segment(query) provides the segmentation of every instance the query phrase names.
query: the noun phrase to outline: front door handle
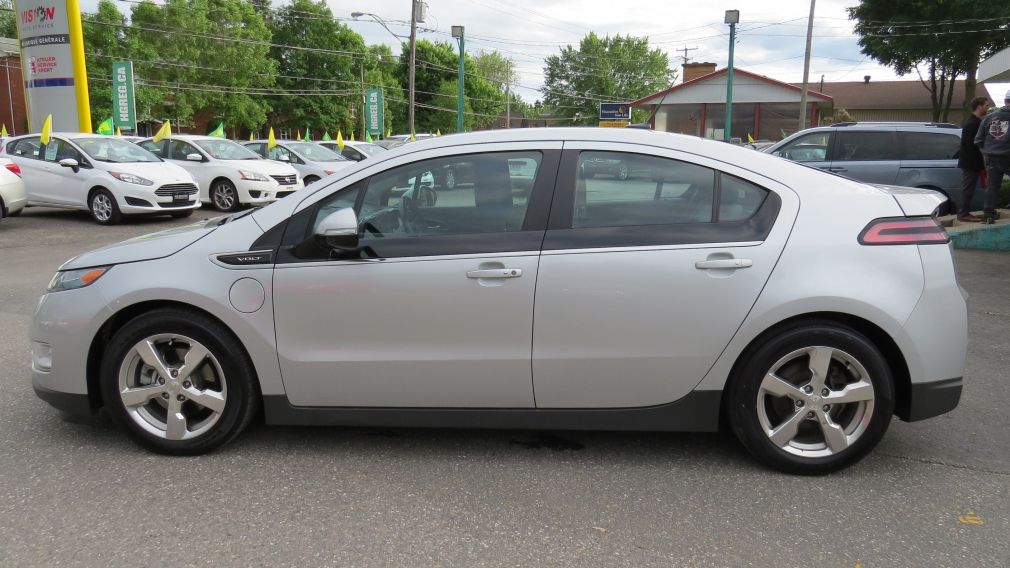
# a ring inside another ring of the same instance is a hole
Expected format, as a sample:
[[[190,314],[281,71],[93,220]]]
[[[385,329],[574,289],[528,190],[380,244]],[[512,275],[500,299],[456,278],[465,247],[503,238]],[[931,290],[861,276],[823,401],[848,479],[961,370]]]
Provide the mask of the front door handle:
[[[747,268],[753,266],[753,261],[749,259],[742,259],[731,258],[727,259],[718,259],[701,261],[697,261],[695,264],[696,268],[705,270],[712,269],[734,269]]]
[[[466,277],[473,279],[495,279],[516,278],[522,276],[522,269],[508,268],[498,268],[494,269],[471,270],[466,273]]]

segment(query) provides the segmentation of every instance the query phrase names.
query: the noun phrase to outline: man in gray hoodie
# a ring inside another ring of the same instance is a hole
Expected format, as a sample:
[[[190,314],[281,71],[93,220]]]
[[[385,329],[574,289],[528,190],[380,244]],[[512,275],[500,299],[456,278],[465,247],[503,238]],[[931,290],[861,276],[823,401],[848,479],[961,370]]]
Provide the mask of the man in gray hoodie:
[[[1004,175],[1010,174],[1010,90],[1004,97],[1004,106],[988,114],[982,121],[974,141],[981,151],[984,159],[988,181],[988,185],[984,202],[983,223],[993,223],[996,218],[995,203],[998,196]]]

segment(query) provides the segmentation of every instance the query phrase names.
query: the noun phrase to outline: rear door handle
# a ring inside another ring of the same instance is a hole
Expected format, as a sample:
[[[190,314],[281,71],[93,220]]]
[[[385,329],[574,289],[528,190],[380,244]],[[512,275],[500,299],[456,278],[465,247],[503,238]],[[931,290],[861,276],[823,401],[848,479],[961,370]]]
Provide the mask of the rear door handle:
[[[498,268],[494,269],[471,270],[466,273],[466,277],[473,279],[495,279],[516,278],[522,276],[522,269],[508,268]]]
[[[748,259],[739,259],[731,258],[729,259],[721,259],[698,261],[695,264],[696,268],[705,270],[712,269],[734,269],[747,268],[753,266],[752,260]]]

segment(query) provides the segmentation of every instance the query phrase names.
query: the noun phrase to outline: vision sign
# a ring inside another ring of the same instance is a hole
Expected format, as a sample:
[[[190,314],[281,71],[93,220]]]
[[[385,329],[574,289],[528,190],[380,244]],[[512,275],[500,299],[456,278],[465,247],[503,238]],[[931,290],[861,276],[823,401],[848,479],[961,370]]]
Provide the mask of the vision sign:
[[[113,121],[115,126],[125,130],[136,131],[136,125],[134,83],[132,61],[115,61],[112,66],[113,92]]]
[[[16,0],[15,5],[20,41],[22,70],[24,81],[30,131],[39,131],[47,115],[53,115],[53,131],[90,132],[91,126],[87,79],[83,49],[83,41],[78,0]]]
[[[366,91],[366,111],[365,118],[366,128],[372,136],[380,136],[383,132],[384,124],[383,101],[383,92],[381,88],[373,88]]]

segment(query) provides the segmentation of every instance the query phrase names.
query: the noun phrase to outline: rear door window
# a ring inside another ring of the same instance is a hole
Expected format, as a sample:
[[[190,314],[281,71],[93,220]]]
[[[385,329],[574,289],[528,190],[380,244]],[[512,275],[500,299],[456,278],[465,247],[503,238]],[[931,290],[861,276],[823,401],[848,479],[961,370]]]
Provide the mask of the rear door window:
[[[960,146],[960,138],[956,133],[933,132],[899,132],[898,136],[901,144],[901,160],[949,160],[956,159]]]
[[[836,134],[836,144],[833,158],[833,162],[887,161],[899,159],[893,131],[860,131],[846,130],[842,128]]]
[[[12,155],[27,158],[40,159],[40,150],[41,146],[40,137],[31,137],[19,140],[8,145],[7,152]]]

